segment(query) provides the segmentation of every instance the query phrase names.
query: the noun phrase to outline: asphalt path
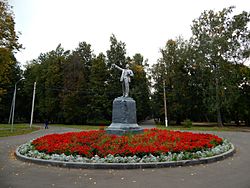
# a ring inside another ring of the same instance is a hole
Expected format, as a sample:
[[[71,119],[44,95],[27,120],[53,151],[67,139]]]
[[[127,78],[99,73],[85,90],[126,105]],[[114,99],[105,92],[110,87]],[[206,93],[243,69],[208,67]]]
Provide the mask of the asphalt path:
[[[0,138],[0,188],[48,188],[52,187],[63,188],[69,188],[82,187],[86,188],[93,187],[99,187],[120,188],[127,187],[131,188],[135,187],[158,188],[164,187],[165,188],[221,188],[250,188],[250,132],[213,132],[213,133],[230,140],[235,146],[237,151],[233,156],[221,161],[204,165],[199,165],[183,167],[148,169],[119,170],[101,169],[74,169],[45,166],[24,162],[17,160],[14,155],[15,149],[20,145],[30,140],[46,134],[55,133],[59,133],[71,131],[75,131],[74,129],[55,127],[45,130],[44,129],[25,135]]]

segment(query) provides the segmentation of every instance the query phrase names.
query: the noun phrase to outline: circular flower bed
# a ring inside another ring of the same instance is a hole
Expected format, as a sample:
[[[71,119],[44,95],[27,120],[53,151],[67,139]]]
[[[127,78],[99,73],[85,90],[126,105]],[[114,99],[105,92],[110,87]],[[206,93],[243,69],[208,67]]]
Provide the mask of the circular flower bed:
[[[231,149],[232,145],[228,141],[211,134],[196,133],[164,130],[156,129],[151,129],[149,130],[144,130],[144,134],[119,136],[106,134],[104,130],[95,131],[73,132],[61,134],[51,134],[36,139],[19,147],[18,152],[27,157],[50,160],[72,162],[95,163],[139,163],[162,162],[204,158],[209,157],[223,153]]]

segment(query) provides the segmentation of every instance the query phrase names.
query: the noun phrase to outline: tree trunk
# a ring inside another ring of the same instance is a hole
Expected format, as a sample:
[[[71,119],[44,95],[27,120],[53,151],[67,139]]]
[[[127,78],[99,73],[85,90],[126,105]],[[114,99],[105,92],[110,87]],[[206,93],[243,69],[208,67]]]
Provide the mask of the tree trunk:
[[[238,119],[236,121],[235,119],[236,126],[240,126],[240,123]]]
[[[181,118],[177,117],[176,121],[176,125],[181,125]]]
[[[245,117],[244,119],[245,123],[245,126],[249,126],[250,124],[249,117]]]
[[[217,71],[218,71],[216,68],[216,76],[215,80],[216,88],[215,86],[216,92],[215,90],[216,94],[216,102],[217,118],[217,122],[219,127],[223,127],[223,124],[221,114],[219,96],[219,84],[218,75]]]
[[[217,122],[219,127],[223,127],[223,125],[221,113],[220,109],[217,109]]]
[[[205,114],[205,118],[207,122],[211,122],[210,121],[207,114]]]

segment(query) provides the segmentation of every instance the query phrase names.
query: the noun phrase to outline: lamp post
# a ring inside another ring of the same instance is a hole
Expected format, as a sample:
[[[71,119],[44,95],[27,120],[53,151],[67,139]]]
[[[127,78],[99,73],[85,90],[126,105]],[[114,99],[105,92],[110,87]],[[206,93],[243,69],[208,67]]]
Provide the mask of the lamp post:
[[[168,127],[168,123],[167,112],[166,97],[165,86],[165,80],[163,80],[163,87],[164,101],[164,105],[165,119],[165,126]]]
[[[12,100],[10,112],[8,123],[9,124],[10,124],[12,115],[13,105],[13,98]]]
[[[31,128],[33,121],[34,105],[35,101],[36,85],[36,82],[34,82],[33,96],[32,104],[31,117],[30,124],[30,128]]]
[[[14,118],[15,107],[16,97],[17,84],[22,80],[25,78],[22,78],[16,82],[15,85],[13,97],[12,104],[12,109],[11,107],[12,111],[11,124],[11,132],[13,132],[13,128]]]

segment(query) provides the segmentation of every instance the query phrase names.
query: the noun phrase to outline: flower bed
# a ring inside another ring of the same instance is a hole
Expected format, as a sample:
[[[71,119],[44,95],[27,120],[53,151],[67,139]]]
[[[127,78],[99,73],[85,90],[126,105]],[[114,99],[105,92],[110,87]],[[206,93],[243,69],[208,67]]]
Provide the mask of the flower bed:
[[[19,149],[19,153],[28,157],[64,161],[92,163],[141,163],[156,162],[175,161],[189,159],[197,159],[217,155],[227,151],[231,148],[231,144],[227,141],[215,135],[198,133],[184,132],[153,129],[149,130],[144,130],[144,134],[119,136],[106,134],[104,130],[83,132],[73,132],[61,134],[53,134],[44,136],[36,139],[20,147]]]

